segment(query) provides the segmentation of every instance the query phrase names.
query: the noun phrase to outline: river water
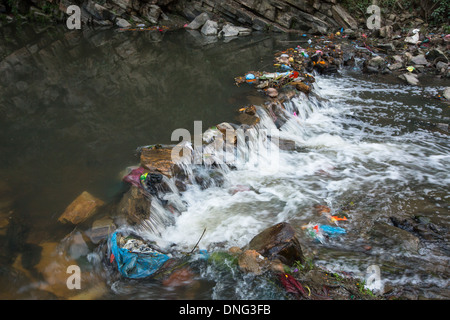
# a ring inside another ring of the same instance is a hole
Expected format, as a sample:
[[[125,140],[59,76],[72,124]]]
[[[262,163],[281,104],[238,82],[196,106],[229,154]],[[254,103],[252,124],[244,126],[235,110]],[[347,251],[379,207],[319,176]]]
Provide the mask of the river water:
[[[237,109],[250,104],[261,105],[263,100],[251,86],[234,86],[234,78],[250,70],[272,70],[273,54],[278,50],[296,46],[291,36],[262,34],[226,41],[206,38],[184,30],[173,32],[90,30],[68,32],[63,27],[24,26],[1,30],[4,41],[0,53],[0,126],[0,211],[2,220],[0,266],[0,297],[4,299],[30,298],[39,299],[56,298],[42,287],[42,278],[36,270],[42,255],[42,244],[59,241],[74,228],[59,224],[57,219],[71,201],[85,190],[107,202],[113,201],[125,189],[121,179],[125,168],[138,162],[135,152],[138,147],[155,143],[170,144],[172,132],[177,128],[194,129],[194,121],[202,121],[203,130],[222,122],[236,122]],[[316,262],[334,272],[345,272],[363,278],[369,266],[379,266],[384,287],[398,289],[409,298],[449,299],[449,249],[448,245],[450,162],[448,134],[429,123],[449,123],[449,106],[431,97],[446,86],[443,82],[427,82],[418,89],[396,81],[363,76],[358,69],[349,69],[332,76],[317,76],[313,95],[309,100],[301,95],[286,104],[287,122],[278,129],[262,107],[257,109],[261,120],[256,128],[298,143],[295,151],[276,150],[276,160],[255,154],[256,161],[238,163],[235,169],[223,168],[224,185],[205,189],[192,185],[179,197],[186,205],[186,211],[157,235],[144,228],[139,232],[165,246],[175,243],[185,250],[194,246],[205,228],[199,247],[209,250],[244,245],[263,229],[281,221],[288,221],[297,229],[304,252]],[[112,280],[87,253],[81,258],[104,285],[95,299],[283,299],[284,295],[264,280],[246,275],[234,275],[209,267],[200,269],[195,286],[168,288],[146,281]],[[318,205],[328,206],[333,214],[345,214],[349,220],[338,222],[347,234],[320,243],[310,238],[302,228],[306,223],[325,223],[327,219],[314,208]],[[244,192],[229,192],[238,185],[247,186]]]

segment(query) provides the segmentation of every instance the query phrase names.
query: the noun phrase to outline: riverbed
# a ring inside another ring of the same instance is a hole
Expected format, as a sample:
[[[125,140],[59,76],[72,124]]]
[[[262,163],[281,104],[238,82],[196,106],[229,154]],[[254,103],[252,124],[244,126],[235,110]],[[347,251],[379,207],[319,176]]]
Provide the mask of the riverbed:
[[[138,163],[137,148],[151,144],[171,144],[172,131],[179,128],[194,131],[194,121],[202,121],[203,130],[222,122],[236,122],[237,109],[247,105],[262,105],[264,98],[249,85],[236,86],[233,79],[250,70],[273,70],[273,53],[297,45],[293,36],[260,33],[225,41],[182,30],[172,32],[101,30],[68,31],[63,27],[25,26],[1,30],[4,39],[9,39],[2,51],[0,99],[0,178],[0,210],[4,223],[0,235],[2,246],[0,265],[1,299],[31,298],[38,299],[56,298],[40,287],[35,265],[39,263],[42,243],[57,242],[73,229],[56,221],[66,207],[84,190],[109,203],[122,193],[125,187],[122,181],[124,169]],[[357,67],[342,70],[335,75],[317,76],[313,95],[308,99],[301,94],[285,105],[291,112],[287,122],[277,130],[261,108],[259,129],[275,130],[280,137],[295,141],[299,148],[293,151],[279,150],[277,163],[266,161],[239,164],[235,170],[223,169],[225,185],[204,189],[193,184],[181,196],[188,209],[157,237],[161,246],[177,243],[182,249],[192,248],[206,227],[200,246],[208,251],[244,245],[263,229],[281,221],[288,221],[296,228],[304,251],[318,264],[334,272],[342,272],[363,278],[369,266],[378,265],[385,288],[401,288],[403,296],[409,298],[449,299],[448,247],[450,162],[448,134],[430,123],[449,123],[449,105],[431,97],[448,85],[443,82],[431,81],[420,87],[408,86],[396,80],[365,76]],[[247,276],[233,276],[211,268],[200,268],[196,286],[172,289],[147,281],[111,280],[104,271],[91,267],[105,285],[96,299],[281,299],[285,296],[273,288],[270,283]],[[323,222],[324,218],[316,209],[318,205],[328,207],[334,214],[344,214],[348,219],[337,224],[347,230],[346,234],[322,243],[313,240],[301,229],[305,224]],[[237,185],[247,185],[248,191],[233,193],[229,189]],[[85,265],[95,263],[83,257]]]

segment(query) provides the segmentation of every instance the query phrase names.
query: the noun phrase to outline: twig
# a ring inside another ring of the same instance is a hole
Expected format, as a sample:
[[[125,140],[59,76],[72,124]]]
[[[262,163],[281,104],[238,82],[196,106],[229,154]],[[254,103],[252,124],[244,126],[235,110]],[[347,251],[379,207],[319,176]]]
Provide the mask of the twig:
[[[202,234],[197,242],[189,254],[192,254],[193,250],[194,251],[201,240],[206,231],[206,228],[205,228]]]

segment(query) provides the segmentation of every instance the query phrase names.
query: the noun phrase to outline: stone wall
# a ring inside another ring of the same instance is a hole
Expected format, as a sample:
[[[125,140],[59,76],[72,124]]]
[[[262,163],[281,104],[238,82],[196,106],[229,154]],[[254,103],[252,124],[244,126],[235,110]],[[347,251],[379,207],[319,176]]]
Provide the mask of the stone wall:
[[[357,22],[339,5],[337,0],[228,0],[221,1],[207,0],[192,0],[190,1],[181,1],[179,6],[183,15],[190,19],[202,12],[209,12],[217,15],[232,23],[251,27],[255,30],[269,30],[286,32],[293,31],[302,31],[308,33],[326,33],[343,27],[345,29],[350,28],[357,29]]]

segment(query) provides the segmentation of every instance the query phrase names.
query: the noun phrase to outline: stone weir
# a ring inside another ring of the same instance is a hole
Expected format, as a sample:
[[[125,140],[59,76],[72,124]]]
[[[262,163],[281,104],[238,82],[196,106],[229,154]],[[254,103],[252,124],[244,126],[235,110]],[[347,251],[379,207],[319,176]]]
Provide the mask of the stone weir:
[[[76,299],[93,299],[101,297],[107,290],[104,278],[88,271],[81,278],[90,280],[82,285],[87,289],[82,294],[74,295],[56,275],[60,273],[65,280],[64,264],[74,265],[77,258],[89,251],[89,245],[94,251],[90,256],[91,262],[107,271],[106,283],[123,278],[150,278],[164,286],[190,286],[196,282],[199,261],[212,267],[265,278],[276,287],[281,297],[292,299],[378,299],[355,279],[336,275],[313,265],[312,258],[307,256],[302,249],[297,232],[288,222],[282,222],[269,227],[254,237],[244,247],[230,247],[207,253],[195,246],[190,252],[181,252],[175,243],[173,251],[165,252],[139,236],[143,230],[157,234],[163,229],[174,223],[177,216],[182,215],[186,209],[185,205],[170,200],[170,193],[181,195],[189,184],[195,184],[204,189],[222,184],[222,178],[214,169],[223,166],[215,156],[225,152],[237,153],[239,146],[239,134],[257,130],[262,116],[270,116],[278,129],[287,119],[288,110],[284,107],[292,98],[300,96],[305,99],[314,94],[314,72],[325,73],[336,72],[341,64],[342,52],[339,45],[329,43],[321,46],[320,50],[311,46],[291,48],[275,53],[273,71],[250,71],[235,78],[236,86],[251,85],[265,97],[265,103],[259,106],[247,105],[237,110],[239,123],[220,123],[203,132],[200,146],[183,142],[174,146],[154,145],[138,148],[140,164],[128,170],[122,179],[129,188],[112,204],[106,204],[87,193],[81,194],[59,218],[60,223],[75,229],[58,245],[49,244],[41,263],[45,281],[50,284],[45,289],[61,298]],[[276,142],[282,150],[294,150],[299,147],[292,141],[280,139]],[[46,257],[52,262],[55,256],[59,257],[59,264],[52,269],[47,268]],[[249,190],[244,186],[236,186],[233,193]],[[146,255],[158,257],[158,261],[143,260]],[[227,165],[229,170],[234,170],[233,165]],[[138,258],[129,257],[136,253]]]

